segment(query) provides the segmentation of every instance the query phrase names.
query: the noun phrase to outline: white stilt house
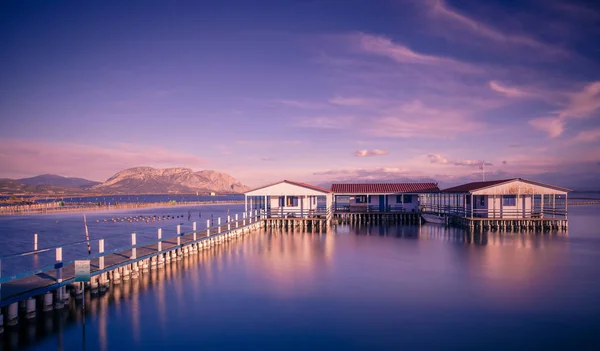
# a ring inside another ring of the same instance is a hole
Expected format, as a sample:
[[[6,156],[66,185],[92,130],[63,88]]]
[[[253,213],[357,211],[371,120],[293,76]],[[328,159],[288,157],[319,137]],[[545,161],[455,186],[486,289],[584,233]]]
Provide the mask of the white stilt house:
[[[291,218],[297,217],[308,218],[324,218],[329,219],[332,214],[331,208],[333,195],[332,191],[312,185],[286,180],[280,182],[260,187],[249,191],[245,193],[245,205],[246,211],[253,210],[260,210],[266,217]]]
[[[438,193],[439,189],[436,183],[361,183],[359,184],[332,184],[331,188],[334,195],[334,203],[335,211],[340,212],[418,212],[419,198],[425,194]]]
[[[521,178],[470,183],[446,189],[430,198],[430,202],[425,205],[425,210],[441,213],[453,214],[471,218],[504,219],[532,219],[567,218],[567,195],[570,190],[560,187],[541,183]]]

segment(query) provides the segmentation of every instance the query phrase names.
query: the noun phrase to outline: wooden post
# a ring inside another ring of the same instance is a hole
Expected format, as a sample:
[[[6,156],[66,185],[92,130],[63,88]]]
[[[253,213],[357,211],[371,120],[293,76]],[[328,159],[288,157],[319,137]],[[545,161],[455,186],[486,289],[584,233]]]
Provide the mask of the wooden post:
[[[132,259],[136,259],[137,257],[137,252],[135,247],[132,247],[136,245],[136,233],[132,233],[131,235],[132,255]]]
[[[162,235],[162,228],[159,228],[158,231],[158,248],[157,246],[158,252],[161,252],[162,250],[162,241],[161,243]]]
[[[180,246],[181,244],[181,225],[177,225],[177,246]]]
[[[475,218],[474,217],[473,208],[474,210],[474,203],[473,194],[470,194],[471,210],[471,219]]]
[[[100,239],[99,242],[99,253],[104,253],[104,239]],[[104,269],[104,256],[100,256],[99,259],[99,269],[102,270]]]
[[[193,225],[193,241],[196,241],[197,239],[197,232],[196,234],[197,228],[197,224],[194,220]]]
[[[36,232],[34,235],[34,251],[37,251],[38,249],[38,235]]]
[[[62,283],[62,263],[63,259],[62,252],[62,247],[58,247],[60,248],[56,248],[56,265],[55,263],[56,270],[56,278],[58,283]]]

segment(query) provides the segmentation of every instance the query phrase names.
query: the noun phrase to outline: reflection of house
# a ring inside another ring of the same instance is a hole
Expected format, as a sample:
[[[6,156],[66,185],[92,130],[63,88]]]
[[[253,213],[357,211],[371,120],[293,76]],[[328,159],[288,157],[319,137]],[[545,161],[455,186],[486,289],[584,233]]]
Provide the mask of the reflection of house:
[[[567,218],[567,193],[571,190],[520,178],[510,179],[470,183],[446,189],[437,194],[430,195],[424,205],[425,210],[441,213],[454,214],[470,218],[504,219],[543,218]]]
[[[332,184],[331,188],[334,194],[334,204],[336,211],[341,212],[413,212],[418,211],[419,201],[419,197],[424,194],[436,193],[440,191],[436,183],[387,183],[385,184]]]
[[[329,217],[331,212],[332,198],[332,192],[326,189],[307,184],[285,180],[280,182],[268,185],[249,191],[245,193],[245,199],[246,211],[257,209],[264,210],[267,217],[283,217],[287,218],[298,217]]]

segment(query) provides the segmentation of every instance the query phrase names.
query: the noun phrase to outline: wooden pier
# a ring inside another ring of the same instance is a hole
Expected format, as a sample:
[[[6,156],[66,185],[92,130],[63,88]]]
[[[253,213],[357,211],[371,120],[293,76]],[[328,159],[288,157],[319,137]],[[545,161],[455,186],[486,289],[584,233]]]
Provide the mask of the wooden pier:
[[[487,218],[473,218],[457,216],[448,216],[447,224],[451,224],[473,229],[477,229],[508,230],[512,231],[523,230],[564,230],[568,229],[568,220],[565,218],[512,218],[501,219]]]
[[[137,245],[135,232],[131,234],[131,246],[105,251],[105,239],[93,240],[98,242],[98,252],[81,259],[90,259],[91,271],[91,281],[86,284],[94,295],[106,291],[110,286],[133,279],[137,279],[142,275],[157,269],[163,269],[166,263],[199,253],[198,252],[248,234],[253,230],[264,228],[267,222],[263,213],[255,211],[229,217],[223,225],[220,217],[216,226],[210,227],[210,220],[207,221],[207,229],[196,231],[196,222],[193,223],[193,232],[182,233],[180,224],[174,237],[162,238],[162,229],[157,229],[157,238],[155,242]],[[0,265],[10,263],[11,259],[44,252],[55,251],[57,263],[31,271],[4,277],[0,276],[0,333],[4,331],[5,320],[7,328],[16,325],[23,319],[34,319],[38,308],[45,312],[63,308],[70,299],[70,295],[67,291],[67,286],[71,287],[76,298],[81,298],[84,290],[82,283],[75,283],[74,261],[63,261],[63,247],[54,247],[0,258]]]
[[[422,220],[420,212],[340,212],[336,211],[334,214],[334,218],[337,223],[355,224],[378,223],[387,223],[403,225],[416,224],[420,224]]]

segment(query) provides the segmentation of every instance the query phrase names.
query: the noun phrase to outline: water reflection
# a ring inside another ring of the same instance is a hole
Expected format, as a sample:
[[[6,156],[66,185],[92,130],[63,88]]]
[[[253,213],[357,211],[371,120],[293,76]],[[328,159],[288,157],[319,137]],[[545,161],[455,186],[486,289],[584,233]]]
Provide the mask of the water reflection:
[[[318,341],[326,335],[332,340],[347,340],[352,345],[376,348],[384,341],[396,346],[416,347],[428,342],[432,333],[455,339],[456,345],[469,339],[465,330],[480,328],[488,316],[511,319],[511,326],[488,335],[509,335],[520,320],[551,310],[557,318],[579,316],[579,326],[590,327],[589,320],[579,313],[600,312],[600,285],[577,278],[582,267],[592,276],[598,273],[600,247],[595,242],[594,256],[575,255],[569,237],[560,233],[473,232],[439,226],[341,225],[329,231],[311,233],[276,230],[253,234],[166,264],[164,268],[140,274],[140,278],[112,286],[107,293],[91,298],[88,291],[86,317],[88,349],[110,350],[119,349],[137,350],[174,347],[172,342],[192,348],[197,347],[238,349],[267,342],[277,343],[283,349],[287,344],[277,340],[302,336],[302,340],[312,340],[312,348],[326,348]],[[73,299],[64,310],[39,315],[34,323],[21,322],[16,329],[6,329],[3,339],[4,350],[30,348],[68,350],[81,348],[81,304]],[[374,344],[362,344],[358,336],[367,334]],[[399,326],[404,326],[409,332],[401,333]]]

